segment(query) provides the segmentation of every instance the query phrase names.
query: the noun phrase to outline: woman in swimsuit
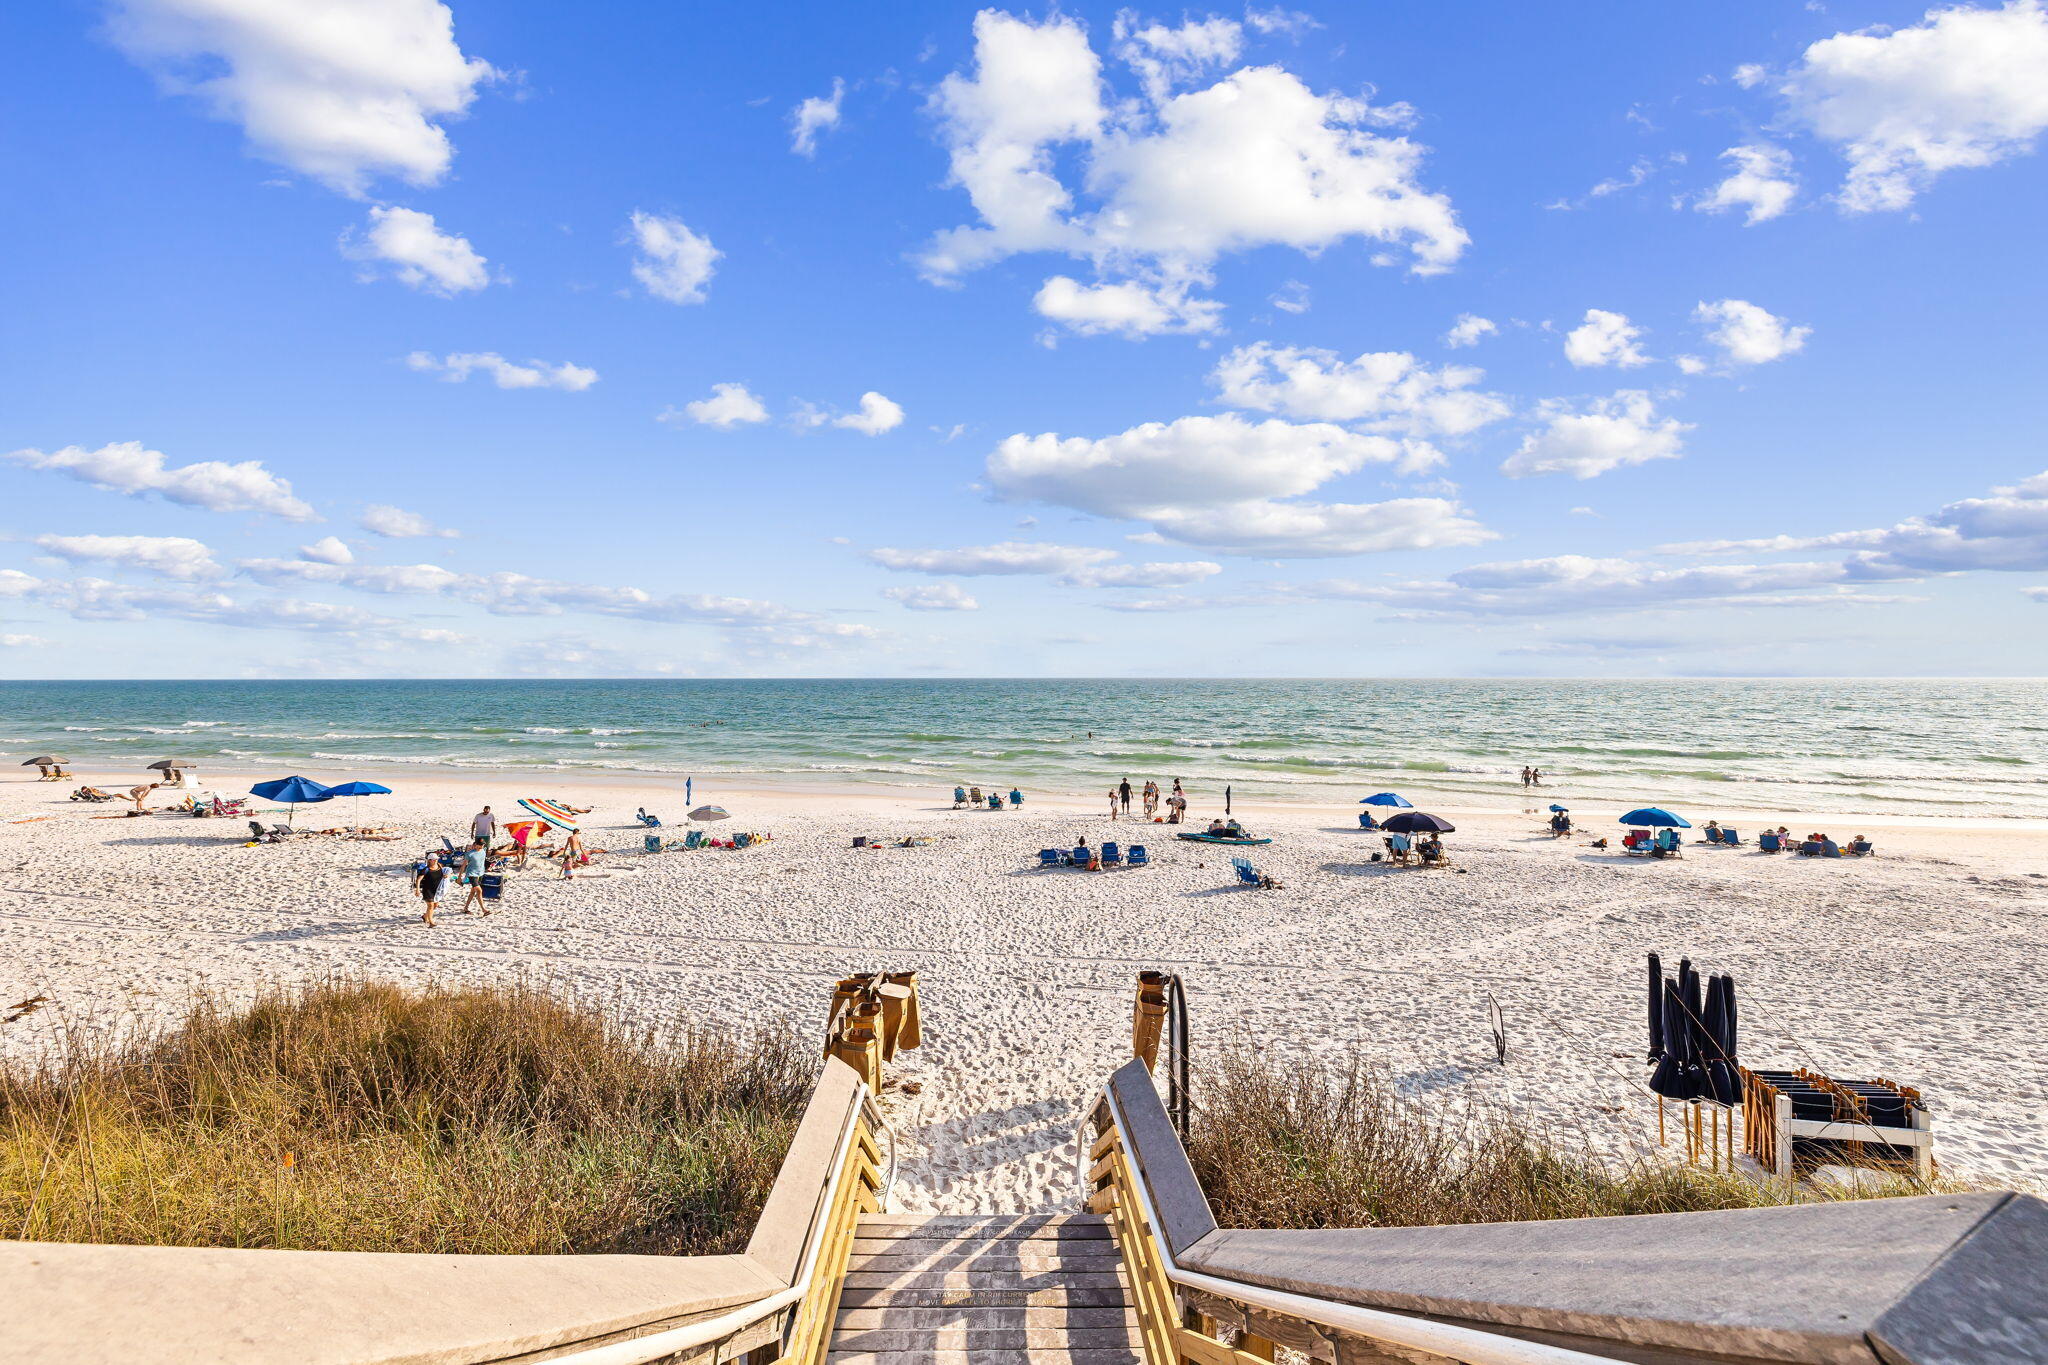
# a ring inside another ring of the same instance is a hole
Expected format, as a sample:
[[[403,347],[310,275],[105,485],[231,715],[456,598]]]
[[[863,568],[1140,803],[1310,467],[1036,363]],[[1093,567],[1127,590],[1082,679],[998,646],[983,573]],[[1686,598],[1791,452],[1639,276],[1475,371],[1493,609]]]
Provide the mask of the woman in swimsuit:
[[[425,907],[423,922],[427,927],[435,927],[434,914],[446,876],[438,854],[430,854],[425,866],[416,877],[416,887]]]

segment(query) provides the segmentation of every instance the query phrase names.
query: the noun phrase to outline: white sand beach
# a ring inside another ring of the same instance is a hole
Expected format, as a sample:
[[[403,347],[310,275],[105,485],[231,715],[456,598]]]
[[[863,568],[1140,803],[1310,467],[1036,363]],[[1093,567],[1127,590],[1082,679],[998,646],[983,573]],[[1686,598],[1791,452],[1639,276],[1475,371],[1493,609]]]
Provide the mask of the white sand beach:
[[[946,792],[699,790],[734,813],[725,830],[769,831],[774,841],[749,850],[643,855],[636,805],[680,823],[684,804],[672,783],[403,774],[362,815],[405,836],[392,844],[317,838],[246,847],[246,823],[162,814],[132,819],[65,799],[72,783],[0,782],[0,1005],[45,993],[51,1004],[0,1030],[0,1047],[20,1056],[53,1046],[61,1031],[173,1014],[200,988],[239,995],[260,984],[342,971],[410,980],[538,976],[653,1026],[698,1018],[820,1027],[831,981],[848,971],[915,968],[922,973],[926,1046],[897,1070],[922,1089],[886,1098],[903,1159],[897,1203],[907,1211],[1002,1212],[1072,1206],[1075,1127],[1086,1099],[1126,1052],[1134,972],[1170,968],[1187,979],[1197,1050],[1240,1036],[1264,1049],[1366,1054],[1422,1092],[1505,1103],[1617,1146],[1655,1140],[1655,1105],[1643,1088],[1643,953],[1737,975],[1745,1062],[1891,1077],[1928,1092],[1943,1171],[1969,1180],[2048,1184],[2048,989],[2039,944],[2048,920],[2048,832],[2012,826],[1937,826],[1766,810],[1738,824],[1873,835],[1877,857],[1834,861],[1687,845],[1683,860],[1654,862],[1588,847],[1591,834],[1618,835],[1614,809],[1576,809],[1586,833],[1558,842],[1542,829],[1543,792],[1520,811],[1430,807],[1456,821],[1453,871],[1374,867],[1353,807],[1243,806],[1236,813],[1274,844],[1251,852],[1285,889],[1236,888],[1225,849],[1178,843],[1167,828],[1107,821],[1100,803],[1033,796],[1021,812],[953,811]],[[402,864],[489,802],[502,819],[536,793],[595,807],[585,837],[612,852],[571,882],[539,864],[512,877],[498,914],[477,920],[445,903],[439,928],[423,927]],[[1036,851],[1082,837],[1146,843],[1154,867],[1105,873],[1037,869]],[[1508,1020],[1509,1063],[1495,1065],[1483,1009],[1491,993]],[[929,846],[855,850],[853,836],[932,835]],[[301,826],[345,823],[346,801],[300,810]],[[229,794],[249,785],[217,774],[210,786]]]

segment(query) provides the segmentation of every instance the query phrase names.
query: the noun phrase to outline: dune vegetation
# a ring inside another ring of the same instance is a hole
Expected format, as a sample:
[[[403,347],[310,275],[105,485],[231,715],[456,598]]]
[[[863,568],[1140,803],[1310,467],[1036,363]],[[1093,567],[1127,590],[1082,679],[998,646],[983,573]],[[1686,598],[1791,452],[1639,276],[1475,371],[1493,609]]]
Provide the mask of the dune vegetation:
[[[0,1066],[0,1227],[8,1237],[34,1240],[434,1253],[719,1253],[743,1247],[806,1101],[817,1064],[787,1031],[741,1034],[696,1028],[662,1039],[621,1029],[598,1012],[529,984],[415,989],[359,979],[270,991],[244,1007],[201,1001],[177,1025],[115,1041],[75,1041],[49,1060]]]

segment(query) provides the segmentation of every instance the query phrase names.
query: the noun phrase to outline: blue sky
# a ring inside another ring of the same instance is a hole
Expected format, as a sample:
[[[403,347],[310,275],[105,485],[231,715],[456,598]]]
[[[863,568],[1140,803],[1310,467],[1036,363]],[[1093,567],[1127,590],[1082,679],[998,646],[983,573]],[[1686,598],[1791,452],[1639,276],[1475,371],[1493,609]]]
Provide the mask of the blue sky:
[[[1204,10],[592,5],[565,31],[559,6],[394,0],[125,0],[11,10],[0,156],[18,210],[2,220],[0,670],[13,677],[329,675],[1286,675],[2041,674],[2048,630],[2048,384],[2043,384],[2048,15],[2036,0],[1935,10],[1905,3],[1489,4]]]

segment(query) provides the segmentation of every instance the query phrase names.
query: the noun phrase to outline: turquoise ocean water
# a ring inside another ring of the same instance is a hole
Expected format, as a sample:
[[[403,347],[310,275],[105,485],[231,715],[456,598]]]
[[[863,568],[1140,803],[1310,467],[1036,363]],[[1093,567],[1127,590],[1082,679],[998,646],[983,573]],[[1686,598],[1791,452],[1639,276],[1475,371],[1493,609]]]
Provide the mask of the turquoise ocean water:
[[[0,682],[0,764],[50,751],[81,765],[140,770],[157,757],[189,757],[206,770],[302,772],[321,778],[423,767],[669,775],[841,785],[950,786],[956,782],[1093,793],[1126,774],[1266,799],[1332,800],[1405,784],[1486,804],[1520,794],[1519,768],[1533,762],[1576,799],[1681,804],[1695,811],[1760,804],[1883,814],[2048,818],[2048,681],[1020,680],[849,680],[461,681]]]

